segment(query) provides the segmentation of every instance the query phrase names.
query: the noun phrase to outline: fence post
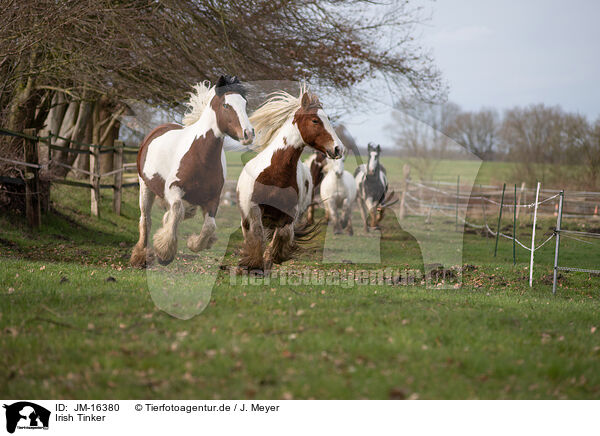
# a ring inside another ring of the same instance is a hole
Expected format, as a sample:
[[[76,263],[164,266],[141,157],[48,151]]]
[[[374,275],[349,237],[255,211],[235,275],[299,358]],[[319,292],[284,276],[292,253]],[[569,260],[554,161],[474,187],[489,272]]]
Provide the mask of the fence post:
[[[458,175],[457,178],[456,198],[456,206],[455,225],[455,230],[458,230],[458,217],[459,203],[460,183],[460,175]]]
[[[26,216],[29,227],[34,228],[41,228],[41,207],[39,191],[39,167],[26,167],[25,176],[26,202]],[[24,138],[24,161],[34,165],[38,165],[38,143],[36,139]],[[23,134],[30,136],[36,136],[36,129],[24,129]]]
[[[521,205],[522,196],[524,195],[526,191],[525,190],[526,186],[525,182],[522,182],[517,201],[517,204]],[[520,210],[517,210],[516,217],[517,220],[519,217]],[[523,201],[525,201],[524,198]]]
[[[494,257],[498,256],[497,255],[497,250],[499,238],[501,230],[501,222],[503,207],[504,197],[506,185],[506,183],[504,183],[502,193],[501,201],[498,220],[495,245],[494,253]]]
[[[113,196],[113,210],[115,214],[120,215],[121,211],[122,193],[123,167],[123,141],[118,140],[114,142],[113,166],[113,170],[116,171],[114,175]]]
[[[48,166],[49,167],[51,159],[51,152],[49,136],[50,134],[48,130],[42,130],[37,133],[38,139],[37,149],[38,157],[39,161],[41,157],[41,166],[45,165],[47,170]],[[44,186],[43,195],[40,191],[40,207],[41,211],[45,212],[49,211],[50,194],[51,184],[52,183],[48,183]],[[42,184],[38,181],[38,185]],[[38,187],[42,188],[41,186]]]
[[[516,265],[516,228],[517,218],[516,220],[517,212],[517,187],[515,183],[514,188],[514,200],[513,221],[513,266]]]
[[[403,169],[403,189],[401,198],[399,216],[400,220],[404,219],[405,213],[405,206],[406,194],[408,189],[410,172],[410,167],[408,164],[404,164]]]
[[[560,233],[562,220],[562,215],[564,194],[564,190],[561,190],[560,194],[559,203],[559,208],[557,218],[557,223],[555,231],[556,238],[555,253],[554,261],[553,278],[553,295],[557,294],[556,293],[557,281],[558,263],[559,255]]]
[[[529,286],[532,287],[533,279],[534,251],[535,253],[535,232],[536,228],[537,214],[539,195],[541,184],[541,182],[538,182],[537,185],[535,201],[534,210],[533,224],[532,233],[531,252],[530,261],[530,271]]]
[[[99,206],[100,200],[100,147],[90,146],[89,148],[91,153],[90,156],[90,173],[91,194],[90,201],[91,215],[98,217],[100,216]]]

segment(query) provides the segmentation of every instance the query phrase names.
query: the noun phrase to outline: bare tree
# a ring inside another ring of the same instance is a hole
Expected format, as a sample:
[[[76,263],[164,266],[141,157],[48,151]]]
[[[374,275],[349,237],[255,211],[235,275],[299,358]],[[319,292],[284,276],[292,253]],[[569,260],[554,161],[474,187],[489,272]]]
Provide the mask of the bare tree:
[[[379,74],[402,89],[410,89],[426,98],[437,94],[440,89],[439,74],[428,55],[412,39],[414,26],[420,19],[419,8],[406,1],[376,2],[368,0],[221,0],[164,0],[157,2],[142,0],[99,0],[91,3],[74,0],[0,0],[0,125],[19,131],[25,128],[46,128],[65,137],[57,143],[66,147],[78,147],[74,141],[84,139],[96,142],[113,141],[119,114],[125,110],[122,101],[136,99],[157,106],[173,107],[181,102],[192,83],[218,77],[221,73],[235,74],[245,80],[308,79],[322,88],[346,92],[355,84]],[[0,143],[2,155],[18,156],[20,144],[5,138]],[[57,164],[73,165],[75,154],[65,152],[56,156]],[[383,46],[376,36],[394,31],[394,43]],[[51,176],[62,176],[67,173],[62,165],[54,165]],[[15,170],[5,167],[0,169],[4,173]],[[372,7],[378,7],[379,13],[372,13]]]
[[[422,180],[431,178],[436,161],[448,156],[453,143],[447,134],[459,111],[459,107],[454,103],[434,104],[422,102],[400,103],[392,113],[392,124],[388,126],[392,134],[392,139],[395,145],[400,148],[405,155],[412,158],[412,164]]]
[[[522,178],[531,183],[539,180],[544,182],[555,176],[554,172],[559,170],[558,165],[564,158],[563,147],[563,111],[558,107],[548,107],[542,104],[521,108],[516,108],[506,111],[501,130],[502,143],[509,160],[516,163],[516,173]]]
[[[470,152],[484,160],[492,158],[499,139],[499,117],[497,112],[492,109],[483,109],[476,112],[462,112],[457,115],[449,127],[448,134],[453,139],[465,147]]]

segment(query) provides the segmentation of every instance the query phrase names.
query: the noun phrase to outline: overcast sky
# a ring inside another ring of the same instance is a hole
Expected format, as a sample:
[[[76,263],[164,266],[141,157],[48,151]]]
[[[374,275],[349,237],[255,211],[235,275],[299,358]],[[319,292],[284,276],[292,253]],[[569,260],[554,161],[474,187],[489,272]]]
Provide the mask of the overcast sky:
[[[524,106],[532,103],[559,104],[567,110],[584,114],[592,121],[600,115],[600,0],[506,0],[502,1],[480,0],[419,0],[433,18],[420,27],[422,44],[429,48],[449,88],[449,100],[468,110],[476,110],[482,107],[494,107],[502,110],[518,105]],[[381,107],[370,114],[356,114],[344,120],[361,146],[372,140],[386,145],[390,143],[384,128],[389,121]]]

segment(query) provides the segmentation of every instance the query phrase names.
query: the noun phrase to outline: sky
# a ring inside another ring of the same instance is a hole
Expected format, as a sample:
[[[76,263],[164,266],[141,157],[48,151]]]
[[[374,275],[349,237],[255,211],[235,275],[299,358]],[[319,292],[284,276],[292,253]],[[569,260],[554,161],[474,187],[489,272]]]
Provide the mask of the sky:
[[[466,110],[477,110],[483,107],[491,107],[502,111],[509,108],[537,103],[560,105],[566,110],[586,115],[591,121],[600,117],[600,0],[506,0],[502,1],[480,0],[417,0],[432,18],[419,27],[420,39],[425,47],[429,49],[449,89],[448,99]],[[342,119],[361,146],[372,140],[388,147],[391,143],[385,127],[390,121],[388,109],[378,104],[364,111]],[[391,106],[390,96],[381,95],[378,99]]]

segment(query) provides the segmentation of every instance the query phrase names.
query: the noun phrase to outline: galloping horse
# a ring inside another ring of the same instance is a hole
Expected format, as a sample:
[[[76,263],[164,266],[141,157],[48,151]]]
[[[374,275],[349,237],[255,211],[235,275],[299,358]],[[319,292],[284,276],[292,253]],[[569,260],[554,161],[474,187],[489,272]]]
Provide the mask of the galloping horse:
[[[139,201],[141,213],[139,225],[139,240],[133,250],[130,261],[133,266],[144,266],[149,254],[147,249],[148,237],[151,227],[151,208],[156,195],[163,198],[169,206],[163,217],[162,226],[154,236],[154,252],[160,264],[169,264],[177,253],[177,227],[181,220],[195,215],[198,206],[203,210],[204,222],[200,235],[191,235],[186,243],[192,252],[208,248],[216,241],[215,232],[216,228],[215,219],[226,174],[226,163],[223,148],[224,135],[228,135],[244,144],[250,144],[255,136],[246,112],[245,90],[236,77],[221,76],[213,88],[209,82],[197,84],[188,104],[189,110],[183,120],[183,126],[178,124],[164,124],[154,129],[143,141],[138,152],[137,163],[140,187]]]
[[[340,234],[344,229],[349,235],[353,235],[353,230],[351,218],[352,206],[356,198],[356,187],[354,178],[349,172],[344,170],[344,162],[347,154],[344,152],[344,158],[337,160],[327,159],[327,163],[326,168],[327,172],[320,186],[320,195],[328,216],[333,224],[334,234]]]
[[[341,157],[344,147],[334,131],[317,97],[303,86],[299,97],[295,97],[283,91],[278,92],[271,96],[250,118],[257,131],[257,140],[254,145],[261,152],[244,166],[238,182],[237,188],[244,241],[239,266],[269,272],[273,263],[280,263],[290,258],[296,247],[295,237],[298,229],[294,227],[301,205],[305,200],[305,195],[311,195],[310,184],[299,159],[304,147],[308,146],[322,152],[335,159]],[[272,231],[271,242],[264,248],[266,233],[270,235]]]
[[[379,223],[383,218],[385,208],[390,206],[398,200],[393,199],[394,195],[393,191],[388,194],[388,183],[385,168],[381,165],[380,160],[381,149],[380,145],[374,146],[371,142],[368,145],[368,162],[357,167],[354,173],[357,191],[358,191],[358,204],[364,224],[365,231],[369,232],[369,218],[371,227],[379,230]]]

